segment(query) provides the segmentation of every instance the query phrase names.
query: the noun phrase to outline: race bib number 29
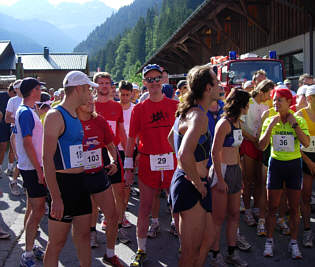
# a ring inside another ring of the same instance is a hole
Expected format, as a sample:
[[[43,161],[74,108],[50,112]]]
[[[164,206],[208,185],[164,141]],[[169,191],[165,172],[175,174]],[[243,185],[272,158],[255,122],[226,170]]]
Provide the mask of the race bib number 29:
[[[70,146],[70,160],[71,168],[76,168],[85,166],[84,165],[83,150],[83,146],[81,145],[74,145]]]
[[[170,170],[174,170],[174,162],[173,153],[167,153],[169,154],[154,155],[150,155],[150,163],[151,171],[155,171]]]

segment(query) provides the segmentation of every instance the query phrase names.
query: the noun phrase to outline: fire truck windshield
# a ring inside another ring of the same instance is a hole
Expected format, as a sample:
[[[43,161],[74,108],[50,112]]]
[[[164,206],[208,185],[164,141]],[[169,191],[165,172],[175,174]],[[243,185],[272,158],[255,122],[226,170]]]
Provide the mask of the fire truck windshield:
[[[229,73],[228,75],[230,79],[229,84],[240,84],[245,81],[252,80],[253,75],[257,70],[261,69],[265,70],[267,74],[267,78],[271,80],[275,83],[279,82],[283,82],[283,72],[282,65],[279,61],[263,60],[243,60],[241,61],[231,62],[229,68]]]

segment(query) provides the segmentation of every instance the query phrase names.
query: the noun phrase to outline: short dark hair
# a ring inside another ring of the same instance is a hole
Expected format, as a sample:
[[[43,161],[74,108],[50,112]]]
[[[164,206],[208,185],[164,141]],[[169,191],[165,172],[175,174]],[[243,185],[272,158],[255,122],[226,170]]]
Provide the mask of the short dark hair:
[[[132,92],[133,90],[133,86],[131,82],[123,80],[122,79],[119,83],[119,91],[124,90],[126,90]]]
[[[169,74],[169,71],[167,69],[163,69],[162,73],[165,72],[168,74]]]

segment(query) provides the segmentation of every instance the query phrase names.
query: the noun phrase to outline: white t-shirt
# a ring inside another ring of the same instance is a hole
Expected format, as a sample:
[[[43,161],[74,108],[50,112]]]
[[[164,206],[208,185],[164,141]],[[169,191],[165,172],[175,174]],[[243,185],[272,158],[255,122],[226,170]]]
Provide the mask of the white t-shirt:
[[[241,116],[241,120],[243,121],[243,129],[251,135],[255,137],[261,133],[257,132],[259,127],[261,126],[261,117],[263,112],[269,109],[268,108],[267,106],[263,104],[259,104],[253,99],[255,98],[251,98],[249,102],[249,107],[248,111],[246,115]]]
[[[10,98],[7,104],[6,111],[6,112],[10,112],[12,114],[12,118],[15,118],[16,112],[20,105],[22,101],[22,98],[18,96],[17,96]],[[14,123],[11,123],[11,126],[14,126]]]
[[[128,139],[129,133],[130,124],[131,114],[133,109],[135,105],[132,102],[131,105],[129,108],[130,109],[125,110],[123,109],[124,126],[125,132]],[[118,146],[118,148],[121,152],[122,151],[124,150],[121,144],[121,142]]]
[[[18,169],[25,170],[33,170],[35,169],[30,160],[24,148],[23,142],[23,138],[27,136],[31,136],[33,145],[36,153],[37,159],[42,167],[42,146],[43,128],[40,120],[37,114],[34,110],[29,107],[25,105],[20,105],[16,113],[15,119],[16,141],[16,150],[18,159],[18,163],[17,165]]]

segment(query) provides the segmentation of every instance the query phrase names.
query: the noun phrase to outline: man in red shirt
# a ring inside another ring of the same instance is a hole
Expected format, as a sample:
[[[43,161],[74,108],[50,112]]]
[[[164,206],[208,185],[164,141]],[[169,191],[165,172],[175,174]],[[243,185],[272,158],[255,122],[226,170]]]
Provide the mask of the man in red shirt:
[[[149,224],[149,216],[152,208],[152,204],[154,196],[159,193],[161,189],[169,189],[170,184],[176,163],[176,159],[172,149],[168,142],[168,135],[174,123],[177,106],[177,101],[164,97],[162,93],[162,71],[159,65],[154,64],[145,66],[142,73],[143,79],[143,83],[148,89],[150,97],[143,102],[136,105],[133,110],[131,115],[130,128],[126,150],[126,156],[124,164],[126,185],[131,185],[133,181],[133,175],[132,171],[134,166],[132,157],[135,144],[137,137],[139,140],[138,150],[140,154],[139,160],[138,171],[140,198],[140,202],[137,225],[137,236],[138,250],[133,261],[130,266],[141,266],[146,256],[146,241]]]
[[[124,127],[123,110],[120,104],[112,100],[112,81],[110,73],[105,72],[98,72],[93,76],[93,81],[99,85],[97,89],[97,97],[95,102],[95,106],[96,112],[105,118],[110,126],[115,136],[114,143],[116,147],[120,142],[125,149],[126,145],[126,135]],[[118,163],[118,171],[114,174],[109,176],[113,191],[114,195],[117,212],[119,216],[118,221],[118,237],[121,243],[127,243],[131,241],[127,238],[127,234],[122,227],[122,223],[124,212],[124,184],[122,183],[122,179],[123,175],[121,166]],[[106,152],[104,155],[104,163],[106,167],[110,162],[109,157],[105,158],[107,154]],[[106,228],[106,222],[104,219],[103,228]],[[120,158],[117,156],[118,160]]]

